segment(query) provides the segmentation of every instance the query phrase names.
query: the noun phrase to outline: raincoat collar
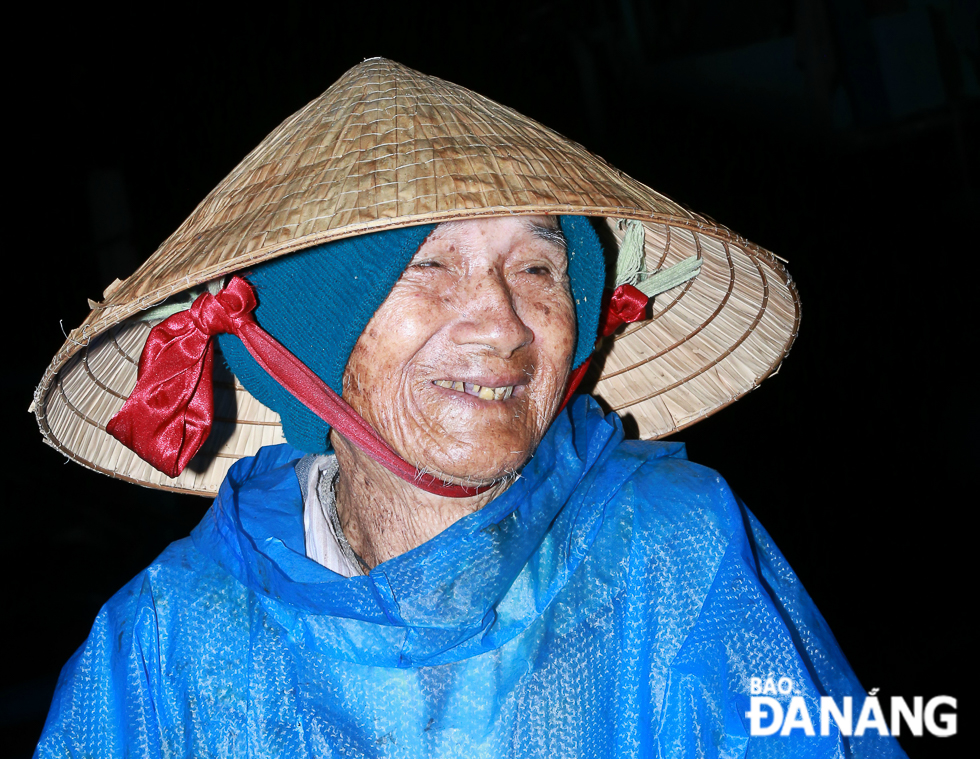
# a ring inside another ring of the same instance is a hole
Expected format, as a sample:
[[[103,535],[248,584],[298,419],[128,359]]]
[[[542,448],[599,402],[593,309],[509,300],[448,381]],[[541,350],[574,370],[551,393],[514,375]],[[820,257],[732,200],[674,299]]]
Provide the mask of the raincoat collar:
[[[601,507],[648,457],[683,454],[680,444],[645,446],[643,455],[613,456],[624,435],[617,416],[604,417],[594,400],[585,395],[556,419],[516,483],[480,511],[468,515],[418,548],[376,566],[368,576],[344,578],[306,557],[302,516],[303,503],[294,467],[304,453],[287,445],[263,448],[256,457],[240,460],[229,472],[210,511],[192,535],[197,547],[269,604],[289,606],[301,613],[400,629],[403,667],[458,648],[452,658],[496,647],[524,629],[545,608],[586,554],[601,516]]]

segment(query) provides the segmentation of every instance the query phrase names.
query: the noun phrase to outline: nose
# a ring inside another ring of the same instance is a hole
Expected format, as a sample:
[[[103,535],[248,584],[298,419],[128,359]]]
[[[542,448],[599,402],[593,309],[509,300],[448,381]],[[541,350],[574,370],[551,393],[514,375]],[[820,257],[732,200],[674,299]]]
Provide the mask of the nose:
[[[460,294],[459,317],[453,326],[451,334],[454,341],[460,345],[483,346],[493,354],[507,359],[532,341],[534,334],[521,318],[515,308],[514,295],[501,273],[491,268],[479,276],[470,276]]]

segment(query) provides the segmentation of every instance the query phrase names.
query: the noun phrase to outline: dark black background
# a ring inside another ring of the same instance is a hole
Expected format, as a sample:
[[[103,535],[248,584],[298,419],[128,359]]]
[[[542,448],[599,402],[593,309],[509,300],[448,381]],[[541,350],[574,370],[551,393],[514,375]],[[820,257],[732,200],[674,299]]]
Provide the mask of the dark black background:
[[[382,55],[473,89],[558,129],[644,182],[787,258],[804,303],[800,337],[778,376],[728,409],[679,434],[693,459],[721,471],[774,537],[826,617],[863,683],[885,697],[946,694],[959,698],[960,738],[902,740],[911,757],[956,756],[975,728],[966,667],[972,592],[977,406],[972,372],[978,220],[978,102],[963,92],[949,64],[949,19],[976,22],[975,4],[884,2],[568,2],[446,5],[440,12],[357,2],[342,8],[286,2],[267,8],[151,7],[36,14],[31,24],[7,33],[30,35],[32,51],[8,67],[6,178],[15,198],[6,204],[7,367],[3,374],[5,589],[0,705],[4,752],[27,756],[38,736],[59,669],[82,641],[101,604],[172,541],[187,534],[208,507],[205,499],[155,492],[90,473],[44,445],[27,408],[45,367],[72,328],[113,278],[127,276],[231,168],[274,127],[365,57]],[[934,35],[944,85],[938,105],[895,116],[877,76],[866,33],[874,19],[923,8]],[[752,77],[730,82],[723,90],[664,76],[671,62],[791,37],[811,87],[790,104]],[[820,92],[835,92],[850,103],[851,119],[835,126]],[[826,38],[831,63],[806,56],[807,42]]]

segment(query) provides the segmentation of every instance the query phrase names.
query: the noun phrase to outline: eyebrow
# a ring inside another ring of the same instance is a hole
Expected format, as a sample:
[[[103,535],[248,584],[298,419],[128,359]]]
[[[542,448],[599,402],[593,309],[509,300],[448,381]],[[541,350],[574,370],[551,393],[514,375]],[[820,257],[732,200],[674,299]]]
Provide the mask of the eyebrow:
[[[524,220],[526,225],[535,237],[551,243],[557,246],[567,253],[568,248],[568,242],[566,237],[560,227],[549,227],[530,220]]]

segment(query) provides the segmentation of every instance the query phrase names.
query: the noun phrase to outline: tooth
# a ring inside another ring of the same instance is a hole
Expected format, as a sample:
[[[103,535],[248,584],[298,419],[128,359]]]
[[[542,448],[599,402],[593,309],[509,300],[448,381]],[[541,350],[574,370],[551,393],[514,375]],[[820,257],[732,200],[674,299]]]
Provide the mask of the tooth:
[[[496,401],[501,401],[505,392],[506,388],[495,388],[493,392],[493,399]]]
[[[503,399],[505,400],[511,397],[513,390],[513,386],[509,386],[505,388]]]
[[[451,387],[455,390],[461,392],[465,391],[464,383],[460,381],[456,381],[451,383]]]
[[[444,380],[438,380],[433,383],[440,387],[447,388],[452,388],[452,383],[448,381]]]
[[[482,387],[478,393],[478,397],[485,400],[494,400],[494,389],[487,387]]]

